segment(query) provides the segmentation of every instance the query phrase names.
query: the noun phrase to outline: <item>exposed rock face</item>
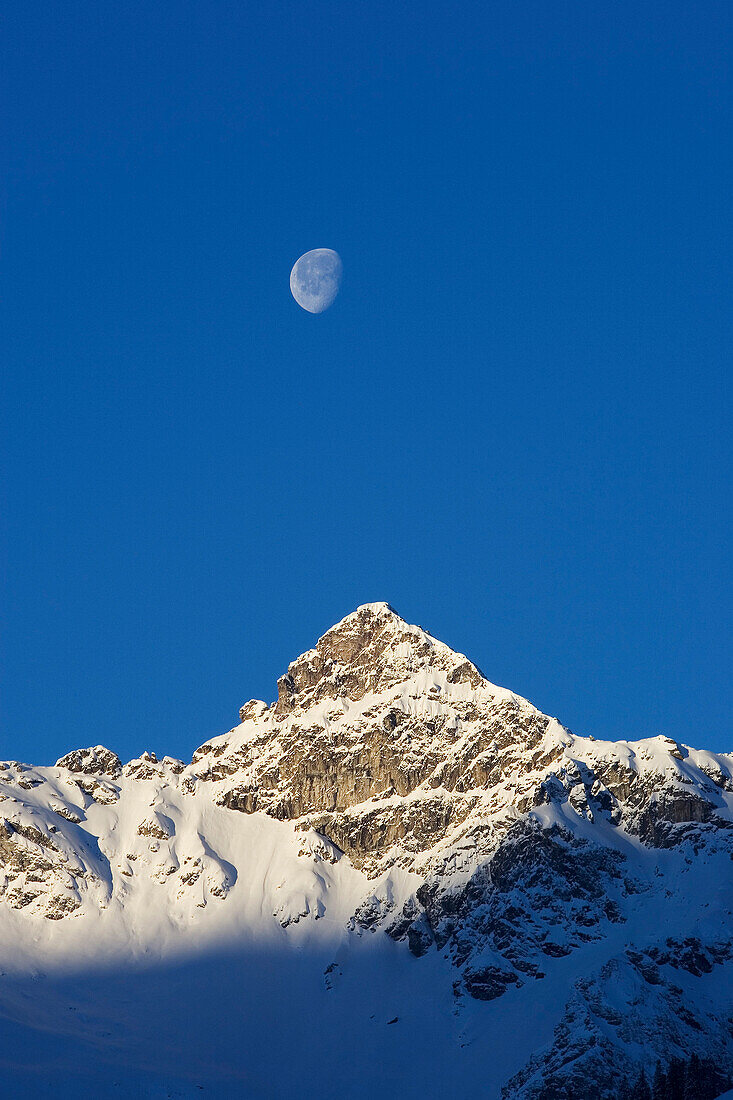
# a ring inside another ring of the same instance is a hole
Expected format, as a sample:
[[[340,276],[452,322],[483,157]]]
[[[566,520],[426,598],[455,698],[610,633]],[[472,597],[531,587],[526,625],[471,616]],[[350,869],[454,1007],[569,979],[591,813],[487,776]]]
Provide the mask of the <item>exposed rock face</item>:
[[[59,857],[59,849],[50,837],[34,827],[0,819],[0,864],[3,869],[3,880],[0,889],[0,896],[14,909],[34,908],[50,919],[58,919],[75,910],[80,903],[72,877],[64,868]]]
[[[242,726],[195,751],[190,772],[213,786],[214,796],[222,805],[248,813],[261,811],[281,820],[295,819],[328,834],[368,874],[377,875],[394,862],[420,870],[439,855],[441,843],[457,844],[469,836],[471,851],[488,830],[490,847],[517,817],[545,805],[567,805],[585,821],[604,820],[626,828],[654,846],[674,845],[718,817],[730,765],[719,766],[707,753],[697,765],[675,741],[661,737],[633,748],[577,738],[523,699],[486,681],[471,661],[402,620],[387,604],[366,605],[326,633],[312,650],[297,659],[278,683],[278,701],[270,707],[254,699],[241,709]]]
[[[686,1057],[710,1057],[712,1051],[720,1051],[722,1073],[729,1073],[731,1040],[729,1011],[699,1007],[701,977],[731,960],[731,942],[716,943],[706,948],[694,937],[681,943],[669,938],[662,949],[655,946],[612,957],[594,973],[578,981],[555,1032],[553,1046],[534,1057],[502,1090],[504,1100],[572,1100],[576,1095],[616,1100],[623,1084],[634,1078],[640,1047],[647,1065],[668,1064],[671,1051],[683,1051]]]
[[[467,992],[486,1000],[502,994],[510,983],[521,986],[526,979],[544,977],[546,957],[559,958],[588,943],[601,939],[610,925],[623,921],[619,901],[628,895],[629,887],[623,880],[623,857],[616,851],[600,848],[556,825],[543,829],[532,818],[517,821],[500,841],[489,859],[479,864],[465,883],[461,877],[454,888],[446,889],[446,868],[436,869],[415,892],[420,908],[416,910],[410,900],[403,909],[402,918],[386,929],[397,940],[409,935],[416,923],[421,932],[420,947],[423,951],[426,938],[442,950],[447,946]],[[476,965],[476,960],[491,957],[492,966]]]
[[[658,1057],[675,1048],[702,1057],[714,1045],[717,1057],[733,1071],[732,1000],[710,1012],[706,991],[733,959],[733,897],[718,885],[729,881],[733,846],[733,761],[662,738],[612,743],[577,737],[524,699],[487,681],[468,659],[402,619],[385,603],[363,606],[330,630],[279,679],[276,703],[251,700],[240,709],[240,725],[196,749],[190,765],[148,752],[125,765],[103,746],[69,752],[52,770],[0,764],[0,901],[31,914],[79,919],[91,907],[123,908],[152,882],[170,922],[197,921],[210,901],[218,912],[233,891],[252,888],[253,876],[261,875],[271,919],[289,932],[333,912],[342,891],[349,900],[339,926],[358,939],[387,935],[418,957],[437,951],[449,961],[456,1013],[473,1002],[540,996],[565,973],[554,1039],[505,1084],[504,1097],[537,1100],[566,1096],[612,1097],[621,1077],[644,1059],[630,1037],[646,1014],[659,1035]],[[225,845],[249,827],[274,831],[292,857],[288,872],[274,876],[258,842],[243,866]],[[326,982],[331,989],[343,965],[333,963]]]
[[[357,702],[369,694],[381,694],[404,682],[409,676],[427,665],[448,675],[451,683],[465,682],[476,688],[483,680],[481,674],[466,658],[460,657],[416,627],[409,626],[386,604],[366,605],[326,633],[312,650],[299,657],[278,681],[278,699],[275,709],[276,717],[282,718],[296,710],[305,711],[323,701],[333,701],[342,698]]]
[[[242,726],[226,738],[207,743],[194,753],[192,771],[198,778],[219,784],[216,796],[223,805],[249,813],[261,810],[279,819],[303,819],[335,840],[356,864],[374,873],[406,849],[419,855],[461,824],[489,789],[516,774],[519,757],[536,751],[551,726],[558,734],[562,728],[522,699],[487,682],[469,660],[402,620],[386,605],[367,605],[329,631],[312,650],[300,657],[278,682],[278,701],[270,708],[254,700],[241,709]]]
[[[104,775],[116,778],[120,774],[122,766],[119,757],[113,752],[101,745],[72,751],[58,760],[55,766],[66,769],[71,772],[97,776]]]

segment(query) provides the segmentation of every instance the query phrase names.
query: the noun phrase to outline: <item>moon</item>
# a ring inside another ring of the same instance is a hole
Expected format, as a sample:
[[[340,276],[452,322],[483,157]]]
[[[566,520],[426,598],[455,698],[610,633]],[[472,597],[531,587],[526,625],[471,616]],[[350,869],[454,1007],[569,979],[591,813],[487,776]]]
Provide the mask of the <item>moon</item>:
[[[295,262],[290,275],[290,288],[295,301],[305,310],[311,313],[321,313],[331,306],[339,291],[343,270],[341,258],[336,251],[328,248],[316,248],[305,253]]]

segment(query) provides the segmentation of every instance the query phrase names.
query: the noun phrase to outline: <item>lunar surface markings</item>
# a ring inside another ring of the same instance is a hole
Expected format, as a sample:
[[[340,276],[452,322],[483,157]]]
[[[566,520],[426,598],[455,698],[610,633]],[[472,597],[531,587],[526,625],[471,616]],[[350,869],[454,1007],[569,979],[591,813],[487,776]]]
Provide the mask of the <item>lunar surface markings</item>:
[[[292,269],[290,277],[290,288],[296,302],[305,310],[311,313],[319,313],[325,311],[334,301],[339,291],[343,269],[340,257],[334,250],[326,248],[317,248],[307,252],[298,259]]]

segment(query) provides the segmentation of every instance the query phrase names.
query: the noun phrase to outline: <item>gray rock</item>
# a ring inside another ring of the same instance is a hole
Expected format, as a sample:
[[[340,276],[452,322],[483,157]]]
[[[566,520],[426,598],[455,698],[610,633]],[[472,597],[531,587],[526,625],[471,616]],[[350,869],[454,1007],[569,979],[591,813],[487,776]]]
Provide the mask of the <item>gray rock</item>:
[[[115,779],[120,775],[122,768],[121,760],[115,753],[101,745],[91,747],[76,749],[62,757],[55,763],[57,767],[65,768],[71,772],[97,776],[105,775]]]

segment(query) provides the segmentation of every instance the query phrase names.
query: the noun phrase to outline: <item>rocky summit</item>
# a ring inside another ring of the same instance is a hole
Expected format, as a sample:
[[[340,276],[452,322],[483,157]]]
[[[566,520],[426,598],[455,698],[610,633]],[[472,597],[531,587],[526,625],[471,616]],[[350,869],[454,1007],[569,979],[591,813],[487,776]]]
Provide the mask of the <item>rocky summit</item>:
[[[201,745],[189,764],[149,752],[126,764],[104,746],[74,749],[49,768],[0,763],[0,1010],[33,1052],[37,1088],[82,1074],[79,1057],[118,1068],[122,1046],[130,1075],[97,1082],[95,1095],[115,1095],[133,1080],[166,1088],[160,1095],[206,1095],[362,1097],[374,1095],[389,1071],[403,1097],[475,1094],[505,1100],[615,1100],[643,1069],[651,1078],[658,1063],[713,1064],[723,1089],[733,1070],[733,760],[665,738],[610,742],[577,736],[524,699],[489,682],[470,660],[404,620],[387,604],[366,604],[334,626],[278,680],[276,702],[248,701],[234,729]],[[217,1012],[230,1016],[229,1004],[215,1004],[183,1050],[171,1034],[152,1059],[151,1018],[151,972],[163,989],[174,965],[189,965],[192,1004],[204,1004],[214,964],[202,960],[228,957],[222,982],[239,973],[238,1029],[228,1021],[230,1044],[222,1052]],[[305,1003],[326,1072],[310,1087],[319,1058],[298,1035]],[[299,1054],[274,1078],[267,1067],[278,1030],[283,1044]],[[138,975],[134,1011],[119,1014],[121,973]],[[30,979],[44,1010],[29,1014],[25,1000]],[[282,975],[290,994],[271,1001],[273,975]],[[102,970],[109,975],[105,995],[88,983]],[[268,960],[264,979],[252,954]]]

